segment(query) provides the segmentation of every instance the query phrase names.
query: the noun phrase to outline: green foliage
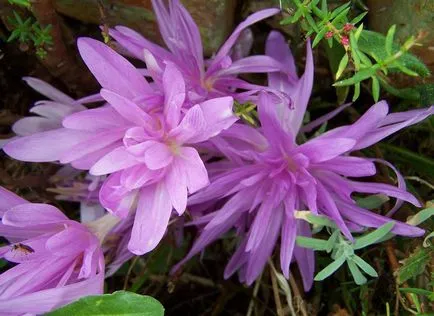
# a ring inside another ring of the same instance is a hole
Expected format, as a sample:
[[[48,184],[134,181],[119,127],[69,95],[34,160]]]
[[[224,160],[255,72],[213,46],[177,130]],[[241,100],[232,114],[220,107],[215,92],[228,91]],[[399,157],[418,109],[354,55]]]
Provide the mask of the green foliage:
[[[28,8],[30,7],[30,1],[28,0],[8,0],[9,3],[13,5],[16,5]]]
[[[13,27],[13,30],[7,41],[9,42],[17,40],[21,43],[26,44],[33,43],[36,49],[36,53],[41,59],[45,57],[47,53],[45,50],[45,46],[51,46],[53,43],[51,34],[50,34],[52,26],[50,25],[43,28],[40,25],[37,21],[35,21],[30,17],[25,20],[23,20],[19,14],[15,11],[13,11],[13,18],[9,18],[9,21]]]
[[[380,98],[381,86],[390,93],[402,98],[413,100],[420,100],[420,93],[414,89],[396,89],[390,83],[387,76],[393,72],[400,72],[409,76],[420,76],[425,77],[430,75],[428,68],[416,57],[408,52],[411,47],[418,44],[419,38],[409,37],[401,47],[395,43],[394,38],[396,27],[392,25],[386,36],[375,32],[364,30],[363,24],[358,25],[363,19],[367,12],[363,12],[352,19],[349,18],[351,11],[350,2],[343,4],[330,12],[327,0],[307,0],[303,1],[297,0],[280,2],[282,6],[291,14],[282,20],[280,24],[299,23],[306,33],[306,37],[315,35],[312,47],[318,45],[323,39],[327,40],[329,47],[338,46],[342,48],[337,55],[328,51],[328,57],[335,59],[330,63],[335,76],[335,83],[340,101],[348,95],[348,88],[342,89],[344,87],[354,86],[353,101],[357,100],[359,96],[362,82],[369,80],[371,85],[371,93],[375,102]],[[342,76],[345,79],[339,80]]]
[[[380,241],[389,234],[394,225],[392,221],[371,232],[365,234],[354,239],[354,242],[347,239],[336,226],[336,225],[324,216],[317,216],[304,211],[301,215],[299,211],[296,217],[304,219],[313,224],[326,226],[332,232],[328,240],[306,237],[297,237],[296,241],[299,246],[312,249],[316,251],[325,251],[331,254],[332,262],[318,273],[315,277],[315,281],[322,281],[331,275],[345,263],[347,263],[350,272],[356,284],[360,285],[366,283],[367,279],[362,272],[373,277],[378,277],[377,273],[373,267],[355,253],[355,251],[364,248]]]
[[[410,279],[411,279],[424,272],[426,266],[431,259],[433,252],[433,248],[426,249],[422,248],[418,248],[406,259],[404,261],[402,266],[397,270],[396,274],[398,283],[401,284],[405,282]]]
[[[71,315],[90,316],[107,316],[111,315],[116,316],[164,316],[164,307],[155,299],[149,296],[145,296],[125,291],[117,291],[112,294],[108,294],[97,296],[89,296],[78,300],[55,311],[45,314],[48,316],[67,316]]]

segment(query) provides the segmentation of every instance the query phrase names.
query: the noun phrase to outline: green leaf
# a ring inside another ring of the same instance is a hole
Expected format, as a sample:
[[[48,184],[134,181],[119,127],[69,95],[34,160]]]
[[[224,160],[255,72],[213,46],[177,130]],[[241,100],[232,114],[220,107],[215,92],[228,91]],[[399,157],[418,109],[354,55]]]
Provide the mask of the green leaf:
[[[431,246],[431,244],[430,239],[433,238],[434,238],[434,231],[432,232],[426,236],[423,242],[423,247],[427,248]]]
[[[350,23],[352,24],[356,24],[360,22],[367,14],[369,12],[365,11],[367,12],[364,12],[360,14],[352,20],[351,21]]]
[[[364,271],[364,272],[373,277],[378,277],[378,275],[374,268],[370,265],[364,260],[360,257],[356,255],[353,255],[351,258],[354,263]]]
[[[323,27],[321,30],[316,36],[312,44],[312,48],[314,48],[321,40],[324,36],[328,29],[326,28],[328,27]]]
[[[347,263],[350,271],[357,285],[361,285],[367,282],[366,276],[365,278],[355,263],[351,260],[347,260]]]
[[[358,41],[359,37],[360,39],[361,32],[362,32],[364,27],[363,23],[361,24],[360,25],[354,33],[354,36],[357,41]]]
[[[108,294],[97,296],[90,296],[82,298],[75,302],[65,306],[55,311],[46,314],[46,316],[68,316],[72,315],[89,316],[142,316],[164,316],[164,309],[160,302],[150,296],[146,296],[124,291],[117,291],[112,294]]]
[[[335,9],[332,13],[330,17],[330,19],[334,19],[336,17],[343,11],[348,8],[351,3],[352,2],[348,2]]]
[[[332,251],[332,250],[336,244],[339,236],[340,235],[340,231],[336,229],[332,234],[330,237],[327,241],[327,246],[326,250],[328,253]]]
[[[12,4],[22,6],[28,8],[30,7],[30,2],[27,0],[8,0],[10,4]]]
[[[309,237],[299,236],[296,238],[296,242],[298,246],[315,250],[320,250],[324,251],[327,250],[327,241],[320,239],[311,238]]]
[[[407,219],[407,224],[415,226],[417,226],[425,221],[431,217],[434,216],[434,207],[429,207],[427,208],[422,210],[413,216],[408,220]]]
[[[404,261],[403,265],[396,271],[397,279],[398,283],[401,284],[410,279],[415,277],[420,274],[424,272],[426,265],[430,262],[432,253],[432,249],[419,248],[414,252],[406,259]]]
[[[380,86],[379,81],[376,77],[372,77],[372,94],[375,102],[378,102],[380,95]]]
[[[348,60],[349,60],[347,53],[346,55],[345,53],[341,60],[339,64],[338,69],[336,73],[336,80],[339,79],[346,68],[348,64]]]
[[[353,85],[371,77],[375,74],[379,67],[380,66],[375,65],[374,66],[360,70],[352,77],[351,78],[339,81],[333,84],[333,86],[339,87],[340,86],[344,86]]]
[[[356,199],[356,202],[359,207],[364,208],[370,210],[377,208],[378,208],[389,200],[389,196],[382,194],[377,194],[375,195],[371,195],[367,197],[363,198],[360,198]]]
[[[392,55],[393,43],[395,33],[396,29],[396,25],[392,25],[388,30],[385,42],[385,48],[386,52],[388,55]]]
[[[395,223],[392,221],[390,222],[385,224],[375,230],[374,231],[362,236],[355,239],[355,243],[354,244],[353,249],[360,249],[368,246],[375,243],[376,242],[383,237],[392,230],[393,227]]]
[[[335,272],[338,268],[342,266],[342,265],[346,260],[346,259],[345,255],[342,255],[336,259],[317,274],[314,279],[316,281],[321,281],[325,279]]]
[[[376,55],[380,60],[384,60],[389,56],[385,49],[386,45],[386,37],[379,33],[371,31],[363,30],[358,41],[358,45],[360,50],[365,53],[371,56]],[[430,75],[430,72],[426,65],[422,62],[415,56],[409,53],[404,53],[399,59],[400,63],[407,68],[415,72],[422,77],[426,77]],[[399,51],[400,47],[396,44],[392,44],[392,55]]]
[[[412,293],[414,294],[426,296],[430,301],[434,301],[434,292],[425,289],[415,288],[399,288],[400,291],[406,293]]]
[[[360,83],[358,83],[354,85],[354,92],[352,100],[354,103],[357,100],[360,94]]]

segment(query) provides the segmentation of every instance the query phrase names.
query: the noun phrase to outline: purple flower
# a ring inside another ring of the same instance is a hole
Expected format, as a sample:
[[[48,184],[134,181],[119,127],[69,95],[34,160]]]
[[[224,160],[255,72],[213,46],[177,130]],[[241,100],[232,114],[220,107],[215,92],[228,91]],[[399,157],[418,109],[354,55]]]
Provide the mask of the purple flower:
[[[233,97],[214,98],[185,108],[186,89],[182,74],[172,62],[167,61],[161,82],[148,83],[130,63],[107,46],[97,41],[89,39],[79,39],[78,46],[84,60],[102,86],[101,96],[109,103],[103,107],[78,112],[68,116],[63,121],[63,127],[14,140],[5,146],[4,151],[15,158],[27,161],[58,161],[69,164],[80,169],[89,169],[92,175],[110,175],[104,183],[100,192],[100,203],[111,212],[123,218],[131,211],[137,210],[129,247],[133,253],[142,254],[153,249],[163,237],[173,208],[181,215],[185,209],[187,201],[187,192],[194,193],[208,184],[207,172],[198,152],[193,146],[217,135],[223,130],[229,128],[238,118],[232,114]]]
[[[419,206],[419,202],[401,184],[398,188],[387,184],[357,181],[349,178],[372,176],[377,172],[372,159],[349,156],[352,151],[366,148],[400,129],[419,122],[434,112],[434,107],[406,112],[389,114],[387,103],[383,101],[374,105],[358,120],[353,124],[333,129],[302,144],[297,144],[296,136],[300,129],[313,81],[313,62],[310,47],[308,43],[306,70],[302,78],[291,82],[287,77],[274,73],[269,75],[269,86],[286,90],[294,102],[292,110],[271,95],[264,92],[259,95],[258,110],[261,138],[253,128],[244,127],[243,133],[225,133],[220,137],[237,144],[250,142],[250,146],[241,146],[239,152],[242,163],[218,164],[218,172],[208,187],[189,198],[189,206],[225,199],[222,207],[197,219],[197,223],[204,226],[201,234],[183,262],[199,252],[234,226],[240,238],[239,246],[225,269],[226,278],[238,270],[241,281],[251,284],[260,274],[280,237],[280,258],[281,268],[285,276],[289,277],[289,267],[294,256],[302,275],[305,289],[309,289],[313,283],[314,259],[312,251],[295,246],[296,235],[310,236],[311,232],[307,223],[296,218],[295,210],[308,210],[315,214],[324,215],[334,221],[347,238],[352,239],[351,231],[369,227],[378,227],[393,220],[357,206],[352,197],[352,193],[384,194]],[[288,69],[294,69],[293,60],[282,36],[274,31],[267,41],[267,52],[286,63]],[[391,232],[406,236],[421,236],[424,230],[397,221]],[[231,152],[232,157],[238,150],[235,144]]]
[[[156,45],[129,28],[120,26],[110,30],[110,35],[125,49],[133,56],[146,62],[147,66],[144,74],[162,77],[162,70],[166,61],[170,61],[175,64],[185,78],[188,92],[187,98],[193,102],[199,102],[209,98],[230,95],[241,101],[248,99],[251,95],[267,88],[251,84],[236,77],[243,73],[263,73],[283,70],[282,64],[277,60],[269,56],[259,55],[244,57],[251,45],[251,34],[244,32],[251,25],[278,13],[279,9],[266,9],[255,13],[250,16],[238,26],[212,58],[208,60],[204,60],[202,44],[198,27],[188,12],[182,5],[179,0],[170,0],[167,8],[162,0],[152,0],[153,8],[156,15],[161,35],[169,50]],[[235,91],[237,89],[245,90],[245,92]]]
[[[46,131],[62,127],[62,120],[68,115],[77,112],[82,111],[87,109],[82,104],[89,102],[93,102],[96,98],[96,96],[92,96],[77,100],[73,99],[49,84],[39,79],[30,77],[24,77],[23,79],[31,88],[50,99],[36,102],[34,107],[30,108],[30,112],[38,115],[36,116],[26,117],[17,121],[12,127],[12,129],[18,136],[25,136],[40,132]]]
[[[11,244],[0,248],[0,253],[2,257],[16,265],[0,275],[0,311],[2,315],[42,314],[69,303],[83,296],[101,294],[103,290],[104,270],[104,259],[98,238],[85,226],[79,223],[68,219],[61,211],[50,205],[27,202],[14,194],[0,187],[0,214],[2,219],[0,225],[0,235],[6,238]]]

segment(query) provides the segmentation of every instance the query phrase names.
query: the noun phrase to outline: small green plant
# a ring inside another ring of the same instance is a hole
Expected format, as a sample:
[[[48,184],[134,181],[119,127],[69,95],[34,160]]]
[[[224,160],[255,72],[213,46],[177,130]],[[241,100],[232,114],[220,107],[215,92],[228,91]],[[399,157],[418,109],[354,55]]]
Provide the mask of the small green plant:
[[[325,227],[330,234],[330,236],[327,240],[300,236],[296,239],[297,244],[301,247],[312,249],[316,251],[324,251],[330,254],[333,261],[314,276],[316,281],[322,281],[331,275],[346,262],[350,272],[356,284],[359,285],[366,283],[367,280],[362,271],[368,275],[374,277],[378,276],[374,268],[365,261],[360,256],[356,255],[355,251],[392,238],[394,235],[391,231],[394,225],[394,222],[387,223],[377,229],[354,238],[354,240],[348,240],[342,233],[334,222],[330,220],[325,216],[315,215],[308,211],[297,211],[296,218],[304,220],[313,225],[313,232],[317,233]],[[431,257],[432,248],[426,249],[421,248],[416,251],[414,255],[407,259],[397,273],[397,282],[400,284],[417,275],[423,272],[425,266]],[[357,204],[368,209],[377,208],[387,201],[384,196],[378,195],[374,195],[369,197],[357,200]],[[434,214],[434,208],[428,207],[408,219],[407,224],[416,226],[430,219]]]
[[[281,24],[299,23],[305,32],[307,37],[313,37],[313,48],[324,39],[329,43],[329,57],[334,59],[338,56],[336,66],[332,69],[335,74],[335,87],[345,87],[354,86],[353,101],[357,100],[360,94],[361,83],[367,80],[371,80],[371,94],[376,102],[380,96],[380,86],[393,95],[409,99],[417,99],[420,95],[413,89],[400,90],[395,88],[389,83],[388,74],[394,72],[400,72],[410,76],[428,76],[430,72],[426,66],[414,56],[408,53],[412,47],[419,44],[422,34],[416,37],[413,36],[406,40],[401,47],[394,42],[396,27],[392,26],[389,30],[387,36],[374,32],[365,30],[362,21],[367,12],[362,13],[351,19],[349,18],[351,1],[330,11],[326,0],[321,0],[321,4],[318,8],[320,0],[288,0],[281,4],[291,16],[282,19]]]
[[[373,277],[379,277],[374,268],[359,256],[355,254],[355,250],[358,250],[383,240],[384,237],[390,232],[395,223],[390,222],[373,231],[358,237],[351,241],[346,238],[332,221],[323,216],[317,216],[310,213],[301,215],[302,218],[315,225],[326,227],[331,234],[328,240],[300,236],[295,240],[299,246],[312,249],[316,251],[325,251],[331,254],[332,262],[318,273],[315,277],[315,281],[322,281],[331,275],[337,270],[346,262],[350,272],[357,285],[365,284],[367,280],[361,271]]]
[[[7,41],[10,42],[14,40],[18,40],[21,44],[29,44],[32,42],[35,48],[37,56],[43,59],[47,53],[45,47],[53,44],[52,37],[50,33],[52,27],[53,26],[49,25],[43,28],[40,25],[37,21],[35,21],[30,17],[24,20],[16,11],[13,11],[13,18],[9,18],[9,23],[13,26],[13,30],[10,35]]]
[[[13,18],[9,18],[9,23],[13,26],[13,30],[7,41],[10,42],[17,39],[21,43],[27,45],[32,42],[36,50],[36,55],[42,59],[46,57],[47,53],[45,49],[46,46],[50,46],[53,44],[52,37],[50,33],[52,26],[48,25],[44,28],[36,21],[35,21],[30,17],[24,20],[20,16],[14,9],[13,14]],[[20,6],[25,8],[30,9],[31,5],[29,0],[8,0],[10,4]]]

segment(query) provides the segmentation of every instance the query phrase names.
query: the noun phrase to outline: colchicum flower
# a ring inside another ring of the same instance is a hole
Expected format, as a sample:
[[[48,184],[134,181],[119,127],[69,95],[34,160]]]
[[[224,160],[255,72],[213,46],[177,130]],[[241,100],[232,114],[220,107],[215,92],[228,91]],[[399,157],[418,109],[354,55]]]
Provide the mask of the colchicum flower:
[[[104,259],[99,240],[88,227],[77,222],[69,219],[59,210],[51,205],[27,202],[14,194],[0,187],[0,235],[8,240],[10,244],[0,248],[0,256],[16,265],[0,275],[0,313],[4,315],[41,314],[45,313],[88,295],[103,294],[104,266]]]
[[[185,78],[188,93],[186,98],[194,103],[202,101],[210,98],[230,95],[241,102],[249,99],[251,95],[268,88],[248,83],[236,76],[243,73],[257,73],[278,72],[284,69],[279,61],[267,55],[243,56],[249,48],[249,34],[244,31],[251,25],[278,13],[279,9],[266,9],[255,13],[250,16],[237,27],[212,58],[205,60],[203,56],[203,49],[199,29],[187,10],[183,7],[179,0],[170,0],[168,9],[165,5],[163,0],[153,0],[152,2],[161,35],[168,49],[163,48],[151,42],[133,30],[123,26],[119,26],[110,30],[110,35],[125,49],[133,56],[146,62],[147,68],[144,73],[155,77],[161,81],[165,62],[169,61],[175,64]]]
[[[16,159],[28,161],[57,161],[68,163],[79,169],[89,169],[92,175],[111,175],[104,181],[100,194],[100,202],[106,209],[124,219],[132,211],[137,210],[129,247],[134,254],[142,254],[153,249],[163,237],[173,208],[181,215],[184,211],[187,201],[187,192],[194,193],[208,184],[207,172],[197,150],[191,146],[205,141],[231,126],[238,118],[232,114],[233,98],[228,96],[212,99],[184,108],[186,93],[185,82],[182,75],[172,62],[167,61],[161,82],[155,81],[151,86],[133,65],[106,45],[95,40],[82,38],[78,42],[79,49],[85,62],[102,86],[101,96],[109,103],[102,107],[78,112],[64,118],[62,128],[38,133],[12,141],[4,147],[4,151]]]
[[[297,144],[296,137],[301,127],[313,81],[313,63],[311,50],[308,44],[306,70],[302,78],[292,82],[280,74],[269,74],[269,87],[283,90],[293,99],[292,110],[266,91],[259,95],[258,114],[261,125],[260,130],[245,127],[244,134],[228,133],[223,135],[230,145],[229,136],[234,144],[239,144],[241,140],[252,145],[239,148],[239,155],[244,159],[242,164],[216,162],[219,170],[209,186],[190,197],[189,204],[193,206],[225,198],[223,207],[195,219],[204,228],[182,264],[235,226],[240,239],[238,247],[225,269],[226,278],[239,271],[240,280],[250,284],[260,275],[280,236],[280,258],[281,268],[285,276],[289,277],[289,267],[294,255],[300,270],[306,291],[312,286],[314,269],[314,257],[311,250],[298,247],[295,243],[296,236],[311,236],[307,223],[295,217],[295,210],[305,210],[328,217],[335,223],[347,238],[352,239],[351,231],[371,227],[378,227],[393,220],[357,206],[352,197],[353,193],[384,194],[419,206],[417,199],[402,188],[382,183],[360,182],[349,178],[372,176],[377,172],[372,159],[350,156],[350,152],[365,148],[405,127],[419,122],[434,112],[434,107],[406,112],[389,114],[387,102],[382,101],[374,105],[358,120],[353,124],[333,129],[302,144]],[[287,69],[295,69],[292,56],[282,36],[276,32],[272,32],[267,42],[267,52],[280,60],[284,60]],[[424,230],[397,221],[391,232],[406,236],[421,236]],[[237,146],[233,145],[232,153],[237,152]]]

